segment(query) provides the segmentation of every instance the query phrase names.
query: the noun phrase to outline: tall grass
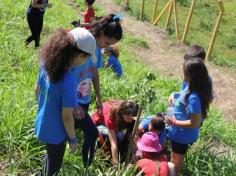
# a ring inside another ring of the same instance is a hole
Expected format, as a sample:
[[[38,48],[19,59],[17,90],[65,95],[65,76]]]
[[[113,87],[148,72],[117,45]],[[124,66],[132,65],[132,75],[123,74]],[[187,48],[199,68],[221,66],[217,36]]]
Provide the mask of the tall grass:
[[[24,47],[24,40],[29,34],[29,30],[25,20],[25,11],[28,5],[28,1],[21,0],[16,2],[9,0],[4,0],[1,5],[0,38],[0,100],[1,104],[0,109],[0,170],[2,175],[31,175],[36,173],[40,170],[43,163],[45,151],[43,144],[36,140],[34,136],[34,123],[37,107],[33,92],[33,88],[36,80],[38,67],[37,64],[38,50],[34,50],[32,45],[27,48]],[[152,71],[146,66],[139,63],[133,54],[125,49],[130,42],[135,45],[141,45],[146,43],[139,39],[125,37],[120,45],[121,51],[121,55],[120,59],[124,70],[124,76],[119,79],[109,70],[102,69],[100,72],[101,84],[101,93],[104,101],[111,98],[134,99],[138,99],[139,93],[137,87],[139,83],[148,78],[149,80],[146,86],[153,89],[149,97],[153,99],[152,103],[148,104],[145,109],[142,115],[152,114],[158,111],[164,111],[167,106],[167,99],[170,93],[179,89],[180,82],[170,79]],[[235,171],[235,156],[228,155],[227,158],[219,157],[214,156],[208,148],[201,149],[205,140],[204,136],[218,136],[220,140],[234,147],[236,143],[230,141],[236,141],[236,137],[232,134],[235,129],[235,124],[228,125],[228,123],[222,120],[222,116],[214,109],[203,127],[200,140],[191,150],[184,171],[190,173],[190,175],[232,175]],[[97,150],[94,163],[87,170],[82,168],[81,145],[83,139],[80,131],[78,131],[79,144],[78,151],[75,155],[71,155],[66,152],[65,159],[60,175],[132,175],[136,172],[133,166],[112,168],[109,162],[109,158],[102,151]],[[70,21],[78,18],[77,12],[73,9],[64,1],[52,0],[54,7],[46,12],[45,17],[44,29],[42,35],[42,41],[46,40],[48,36],[55,28],[60,27],[70,28]],[[95,109],[95,105],[91,104],[91,111]],[[218,127],[221,131],[215,131]],[[94,92],[92,96],[94,100]],[[225,168],[221,170],[218,168]]]

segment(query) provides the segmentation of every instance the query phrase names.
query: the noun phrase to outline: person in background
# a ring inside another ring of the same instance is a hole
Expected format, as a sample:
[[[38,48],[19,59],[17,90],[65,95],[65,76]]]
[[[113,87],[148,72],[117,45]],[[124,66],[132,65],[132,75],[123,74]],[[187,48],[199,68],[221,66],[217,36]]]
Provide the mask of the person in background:
[[[116,45],[112,45],[104,49],[104,54],[108,56],[108,61],[106,65],[106,67],[111,68],[113,72],[118,76],[116,77],[121,77],[123,73],[121,64],[118,58],[119,58],[119,50],[117,46]]]
[[[37,83],[35,89],[38,105],[38,109],[35,124],[35,129],[36,137],[46,145],[46,160],[43,175],[52,176],[57,175],[62,165],[65,150],[67,141],[69,142],[70,150],[73,154],[76,151],[77,143],[75,132],[73,114],[74,107],[77,107],[77,85],[74,77],[70,70],[70,68],[77,65],[81,65],[88,60],[90,56],[94,57],[95,53],[96,43],[95,39],[91,33],[85,29],[81,30],[78,32],[69,32],[69,33],[62,29],[58,29],[54,33],[43,46],[40,52],[40,66]]]
[[[35,48],[39,47],[40,43],[40,37],[43,26],[43,21],[44,15],[46,8],[51,8],[52,6],[52,4],[50,4],[49,5],[48,0],[31,0],[30,6],[29,7],[27,11],[27,20],[31,33],[31,34],[25,41],[25,45],[28,46],[34,39],[35,43]]]
[[[91,24],[95,21],[95,11],[92,5],[94,4],[95,0],[85,0],[85,5],[86,7],[85,12],[81,12],[81,14],[84,18],[84,23],[80,23],[79,26],[81,27],[85,27],[86,29],[90,29]]]

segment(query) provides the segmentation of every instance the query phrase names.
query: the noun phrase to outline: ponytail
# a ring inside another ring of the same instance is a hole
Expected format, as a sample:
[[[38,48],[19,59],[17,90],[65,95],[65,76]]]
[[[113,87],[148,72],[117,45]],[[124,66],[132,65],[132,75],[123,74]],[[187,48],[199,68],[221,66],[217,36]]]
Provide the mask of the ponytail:
[[[103,34],[109,38],[114,38],[119,41],[122,37],[122,28],[120,24],[120,18],[113,14],[109,14],[109,15],[102,17],[98,17],[96,21],[91,25],[90,32],[96,37],[101,36],[99,35]]]

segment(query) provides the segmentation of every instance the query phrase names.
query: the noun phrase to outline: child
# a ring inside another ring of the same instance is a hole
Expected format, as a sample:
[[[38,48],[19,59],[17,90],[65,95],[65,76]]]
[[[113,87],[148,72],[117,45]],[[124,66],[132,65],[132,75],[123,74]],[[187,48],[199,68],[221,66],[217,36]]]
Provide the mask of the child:
[[[122,72],[122,68],[121,64],[118,59],[119,55],[119,50],[117,46],[116,45],[112,45],[104,49],[104,54],[105,54],[109,57],[108,62],[106,66],[106,67],[110,67],[113,71],[115,74],[116,72],[117,77],[121,77],[123,73]]]
[[[166,157],[162,155],[161,154],[162,148],[160,144],[159,145],[159,140],[157,134],[153,132],[148,132],[144,134],[143,134],[142,138],[138,141],[137,146],[138,146],[138,150],[142,152],[142,157],[139,161],[138,159],[137,165],[138,169],[142,171],[145,176],[151,176],[155,175],[162,176],[168,176],[169,174],[168,162]]]
[[[157,113],[156,115],[152,116],[148,116],[141,121],[139,126],[138,129],[138,134],[140,138],[144,133],[149,131],[154,132],[158,135],[159,141],[163,148],[165,147],[166,137],[165,125],[163,117],[159,114]]]
[[[27,20],[31,33],[31,35],[26,39],[25,44],[27,47],[34,39],[35,43],[35,48],[39,47],[40,41],[40,37],[43,25],[43,19],[46,8],[51,8],[52,6],[52,4],[50,4],[49,5],[48,0],[31,0],[31,2],[29,7],[27,10]]]
[[[184,62],[190,59],[200,58],[204,63],[205,61],[206,54],[204,48],[198,45],[194,44],[190,46],[187,50],[184,56]],[[175,93],[171,94],[169,98],[169,100],[168,100],[170,105],[174,105],[174,100],[179,96],[175,97],[173,97],[177,94],[176,93],[179,94],[179,92],[175,92]],[[184,80],[183,81],[182,85],[181,90],[184,90],[188,85]],[[209,78],[212,83],[212,80],[210,76]],[[212,97],[212,101],[214,97],[214,96],[213,94]]]
[[[183,90],[182,90],[179,97],[176,101],[174,107],[174,118],[167,118],[167,123],[171,125],[169,132],[170,137],[172,146],[172,160],[178,173],[181,169],[184,161],[184,157],[187,152],[189,145],[190,145],[197,141],[199,133],[200,126],[203,121],[207,116],[211,99],[212,93],[212,85],[208,73],[207,69],[204,63],[201,58],[196,58],[185,61],[183,68],[184,76],[184,80],[189,85]]]
[[[82,29],[78,31],[73,30],[68,33],[62,29],[56,31],[42,48],[40,53],[41,63],[35,92],[38,102],[38,109],[35,124],[35,132],[38,139],[46,144],[46,150],[47,152],[45,166],[45,173],[42,175],[57,175],[60,169],[62,164],[67,141],[69,142],[70,150],[73,154],[76,151],[77,141],[74,127],[73,110],[76,106],[77,108],[76,81],[70,71],[70,67],[83,64],[90,56],[95,58],[96,41],[92,34],[85,29]]]
[[[92,118],[96,126],[102,125],[108,128],[108,136],[111,147],[112,161],[114,165],[118,164],[118,151],[120,152],[121,156],[121,162],[125,159],[128,148],[128,141],[129,139],[127,135],[130,135],[132,132],[134,124],[135,123],[134,118],[137,114],[138,110],[138,106],[135,102],[131,101],[121,100],[111,100],[104,103],[103,104],[103,111],[101,115],[97,111],[93,113]],[[126,136],[122,135],[119,131],[123,130],[126,129]]]
[[[78,100],[78,107],[80,114],[75,113],[75,124],[76,128],[82,128],[84,135],[84,140],[83,144],[82,149],[83,160],[84,166],[90,165],[93,160],[94,154],[95,143],[98,135],[98,132],[96,127],[93,123],[88,113],[89,105],[91,102],[91,85],[93,84],[96,96],[96,103],[98,111],[101,115],[103,109],[100,91],[99,74],[98,69],[102,67],[102,60],[101,55],[100,48],[104,48],[116,43],[122,38],[122,28],[118,18],[114,18],[117,16],[110,14],[109,15],[102,17],[98,20],[94,22],[90,29],[91,33],[95,36],[97,46],[96,51],[96,59],[90,59],[85,63],[81,66],[72,68],[72,72],[75,77],[77,82]],[[81,114],[81,108],[84,111]]]
[[[95,1],[96,0],[85,0],[85,3],[86,7],[85,12],[81,12],[81,14],[84,18],[84,23],[79,25],[81,26],[80,27],[84,26],[86,29],[90,29],[91,22],[92,24],[95,20],[95,12],[93,7],[92,6]]]

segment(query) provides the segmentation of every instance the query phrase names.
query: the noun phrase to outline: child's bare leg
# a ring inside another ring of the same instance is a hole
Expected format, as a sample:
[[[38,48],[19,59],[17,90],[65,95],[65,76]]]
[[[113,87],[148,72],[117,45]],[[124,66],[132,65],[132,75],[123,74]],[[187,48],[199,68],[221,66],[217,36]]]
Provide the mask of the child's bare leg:
[[[181,170],[183,166],[184,160],[184,155],[175,153],[176,152],[172,152],[171,157],[173,164],[174,162],[176,174],[177,176]]]

